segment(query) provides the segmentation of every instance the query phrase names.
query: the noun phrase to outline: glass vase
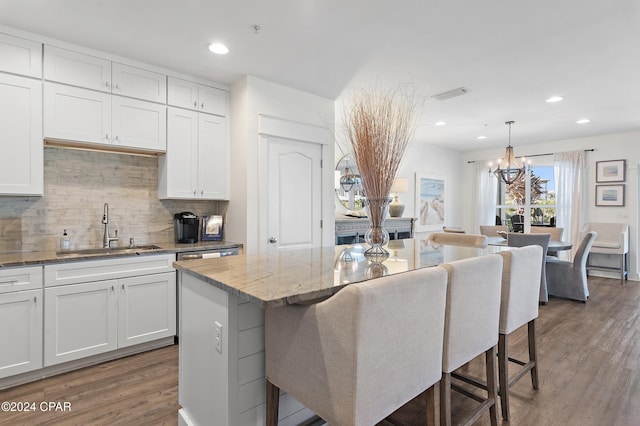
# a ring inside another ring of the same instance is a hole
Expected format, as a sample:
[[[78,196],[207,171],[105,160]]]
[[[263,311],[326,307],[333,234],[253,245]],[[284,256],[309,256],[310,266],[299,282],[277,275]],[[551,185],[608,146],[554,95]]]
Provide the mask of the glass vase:
[[[366,258],[374,262],[381,262],[389,257],[389,252],[383,246],[389,242],[389,234],[384,228],[384,222],[387,216],[391,198],[387,197],[381,198],[365,198],[365,206],[370,226],[364,235],[365,241],[371,247],[364,252]]]

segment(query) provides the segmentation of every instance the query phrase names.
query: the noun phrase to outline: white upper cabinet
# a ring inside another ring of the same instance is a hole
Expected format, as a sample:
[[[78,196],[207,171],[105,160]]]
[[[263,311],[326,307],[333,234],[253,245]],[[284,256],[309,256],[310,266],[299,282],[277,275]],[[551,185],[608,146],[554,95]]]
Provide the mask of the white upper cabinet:
[[[42,44],[29,40],[4,34],[0,34],[0,71],[28,76],[38,78],[42,78]]]
[[[44,79],[48,80],[106,92],[111,92],[111,62],[107,60],[91,56],[68,50],[46,45],[44,55]]]
[[[113,138],[111,144],[154,151],[166,152],[166,142],[167,138],[166,129],[166,106],[159,104],[124,97],[114,96],[112,100],[112,112],[111,121]]]
[[[201,112],[223,116],[227,115],[226,107],[227,105],[227,92],[223,90],[176,78],[168,76],[168,94],[167,103],[172,106],[196,110]]]
[[[112,93],[120,95],[166,104],[167,83],[165,75],[126,65],[114,62],[112,65]]]
[[[47,45],[45,49],[44,62],[44,76],[45,80],[57,82],[134,98],[160,103],[166,103],[166,76],[162,74],[92,56]]]
[[[42,81],[20,76],[0,73],[0,153],[0,195],[42,195],[44,170],[42,136]]]

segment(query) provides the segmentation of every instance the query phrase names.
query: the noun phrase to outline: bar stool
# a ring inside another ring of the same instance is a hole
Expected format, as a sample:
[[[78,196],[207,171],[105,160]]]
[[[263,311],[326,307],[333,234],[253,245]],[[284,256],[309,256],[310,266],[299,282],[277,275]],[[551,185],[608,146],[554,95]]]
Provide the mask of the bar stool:
[[[496,254],[492,254],[456,261],[441,265],[448,271],[447,304],[445,319],[444,350],[442,369],[443,374],[440,384],[440,403],[441,425],[451,426],[451,392],[452,388],[451,373],[481,354],[485,354],[487,389],[487,398],[481,399],[481,405],[463,424],[471,424],[487,411],[489,411],[492,425],[497,425],[497,402],[496,346],[498,342],[498,331],[500,308],[502,265],[502,257]],[[472,395],[465,392],[465,395],[480,399]]]
[[[374,425],[426,390],[428,423],[435,424],[435,386],[441,378],[443,349],[444,316],[446,301],[447,273],[443,267],[433,267],[398,274],[349,285],[330,298],[313,305],[290,305],[265,311],[266,374],[267,378],[267,425],[277,425],[280,388],[313,411],[331,425]]]

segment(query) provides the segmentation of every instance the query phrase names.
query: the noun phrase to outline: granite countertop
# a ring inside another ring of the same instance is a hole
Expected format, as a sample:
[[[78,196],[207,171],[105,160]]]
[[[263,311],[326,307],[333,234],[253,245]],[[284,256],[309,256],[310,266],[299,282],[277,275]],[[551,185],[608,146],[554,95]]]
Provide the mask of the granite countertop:
[[[95,259],[120,257],[136,255],[145,255],[173,253],[219,249],[238,247],[242,248],[242,244],[229,241],[203,241],[193,244],[182,244],[171,242],[147,244],[144,246],[153,245],[159,248],[148,249],[143,246],[139,251],[134,248],[123,251],[115,250],[111,253],[78,253],[77,250],[71,250],[67,252],[45,251],[26,252],[4,253],[0,254],[0,268],[20,266],[25,266],[50,263],[72,262],[74,261]]]
[[[179,272],[191,275],[202,281],[259,306],[264,309],[280,307],[289,304],[301,304],[314,303],[329,297],[348,285],[379,277],[438,265],[442,263],[501,251],[505,248],[491,246],[483,248],[437,245],[421,239],[390,240],[387,248],[391,255],[383,263],[374,264],[367,260],[363,253],[369,245],[357,244],[308,249],[297,249],[278,252],[174,262],[174,266]]]

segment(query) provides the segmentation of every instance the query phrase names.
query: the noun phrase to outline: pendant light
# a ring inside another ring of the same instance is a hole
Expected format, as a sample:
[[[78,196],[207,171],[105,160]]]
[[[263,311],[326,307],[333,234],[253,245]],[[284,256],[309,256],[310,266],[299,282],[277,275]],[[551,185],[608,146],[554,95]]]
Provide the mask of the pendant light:
[[[517,181],[526,171],[524,161],[521,167],[515,157],[513,149],[511,145],[511,125],[515,123],[514,121],[508,121],[504,123],[509,126],[509,132],[508,145],[505,150],[504,163],[505,167],[501,168],[501,160],[498,160],[498,164],[496,169],[489,172],[494,174],[498,179],[508,185],[510,185]]]

